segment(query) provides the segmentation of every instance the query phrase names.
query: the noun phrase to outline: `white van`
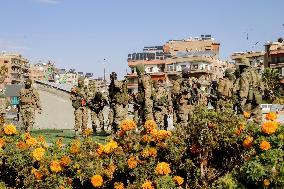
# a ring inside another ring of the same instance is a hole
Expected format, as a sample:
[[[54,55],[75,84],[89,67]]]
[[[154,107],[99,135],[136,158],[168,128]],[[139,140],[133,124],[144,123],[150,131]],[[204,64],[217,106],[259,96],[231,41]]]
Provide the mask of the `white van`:
[[[271,112],[271,110],[272,104],[261,104],[262,113],[265,114]]]

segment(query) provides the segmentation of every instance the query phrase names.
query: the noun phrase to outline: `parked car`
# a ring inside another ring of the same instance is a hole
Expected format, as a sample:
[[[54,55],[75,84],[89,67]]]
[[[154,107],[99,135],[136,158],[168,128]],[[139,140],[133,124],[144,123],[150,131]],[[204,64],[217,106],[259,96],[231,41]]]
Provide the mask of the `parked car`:
[[[271,112],[271,110],[272,104],[262,104],[260,105],[261,107],[262,113],[265,114]]]

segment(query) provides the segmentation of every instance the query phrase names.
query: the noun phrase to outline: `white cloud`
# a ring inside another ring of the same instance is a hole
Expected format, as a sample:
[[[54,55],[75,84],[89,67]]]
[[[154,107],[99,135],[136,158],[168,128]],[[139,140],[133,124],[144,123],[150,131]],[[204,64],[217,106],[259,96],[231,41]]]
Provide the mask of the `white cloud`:
[[[62,0],[36,0],[39,2],[49,4],[57,4],[62,2]]]

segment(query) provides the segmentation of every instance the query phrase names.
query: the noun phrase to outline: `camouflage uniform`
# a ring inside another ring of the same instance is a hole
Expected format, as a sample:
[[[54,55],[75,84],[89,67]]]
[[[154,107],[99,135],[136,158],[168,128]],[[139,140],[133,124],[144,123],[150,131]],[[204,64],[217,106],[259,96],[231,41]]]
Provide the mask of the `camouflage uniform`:
[[[180,87],[179,93],[175,94],[177,95],[176,99],[177,103],[175,107],[176,115],[176,124],[180,125],[181,126],[186,126],[188,122],[189,118],[190,115],[193,109],[193,105],[196,101],[196,91],[193,90],[191,81],[189,78],[189,72],[190,74],[189,68],[185,68],[182,72],[182,81]]]
[[[35,122],[35,112],[38,108],[40,114],[41,112],[41,107],[40,103],[39,96],[38,92],[32,87],[32,82],[29,78],[25,83],[25,88],[22,88],[20,92],[20,112],[21,116],[25,131],[28,132],[31,130]]]
[[[155,86],[153,87],[157,90],[153,91],[153,102],[154,108],[153,106],[154,119],[160,129],[164,129],[166,130],[168,126],[167,117],[168,119],[168,110],[172,109],[171,108],[171,102],[170,95],[162,84],[159,84],[159,86]]]
[[[154,119],[153,114],[153,109],[152,90],[152,80],[150,75],[146,74],[144,74],[144,66],[142,65],[138,65],[137,64],[136,69],[138,76],[138,92],[137,96],[139,105],[139,115],[140,115],[139,119],[139,123],[143,124],[146,120],[152,120]]]
[[[87,127],[88,119],[88,109],[86,100],[87,100],[88,89],[84,86],[84,80],[83,78],[79,78],[78,81],[78,86],[74,86],[71,90],[71,94],[70,99],[72,101],[72,105],[75,110],[74,109],[75,123],[74,129],[75,131],[75,135],[77,135],[80,128],[81,128],[83,132]]]
[[[234,72],[232,69],[228,68],[225,72],[225,77],[221,79],[220,80],[218,86],[218,91],[219,97],[218,108],[220,109],[224,109],[228,108],[229,109],[233,109],[233,102],[232,102],[234,86]]]
[[[251,116],[254,121],[255,122],[259,124],[262,122],[262,117],[260,105],[262,102],[262,100],[263,84],[259,76],[253,68],[251,68],[250,64],[248,60],[249,59],[242,59],[240,65],[239,63],[240,70],[241,76],[240,74],[239,87],[239,96],[241,101],[241,105],[242,111],[245,111],[251,113]]]
[[[6,105],[7,101],[5,96],[2,90],[1,89],[0,96],[0,129],[4,126],[6,115]]]
[[[115,72],[114,72],[110,75],[111,83],[109,87],[110,109],[109,118],[112,124],[112,130],[113,132],[117,132],[119,126],[122,121],[127,117],[128,109],[128,99],[127,86],[127,82],[126,80],[120,81],[117,80],[117,76]]]
[[[218,91],[217,87],[218,89],[217,81],[212,81],[209,89],[209,100],[208,104],[210,101],[210,103],[215,110],[217,109],[218,98],[219,94],[218,96]]]
[[[182,75],[180,74],[179,76],[178,74],[174,82],[173,83],[172,89],[171,92],[171,96],[173,107],[173,123],[176,123],[177,122],[177,118],[178,104],[178,94],[179,96],[182,80]]]

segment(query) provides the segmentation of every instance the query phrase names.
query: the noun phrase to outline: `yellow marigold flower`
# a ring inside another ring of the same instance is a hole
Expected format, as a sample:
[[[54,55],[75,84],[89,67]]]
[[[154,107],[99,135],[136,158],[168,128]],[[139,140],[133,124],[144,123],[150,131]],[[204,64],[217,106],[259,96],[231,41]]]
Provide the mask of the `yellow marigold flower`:
[[[243,112],[243,116],[248,119],[249,117],[250,119],[251,113],[250,112]]]
[[[66,189],[66,187],[62,185],[61,186],[60,184],[59,189]]]
[[[70,157],[65,155],[65,156],[62,157],[60,161],[60,164],[63,166],[61,167],[65,167],[68,166],[71,162],[71,158]]]
[[[277,118],[277,114],[273,112],[268,112],[270,113],[266,114],[265,118],[268,120],[275,121]]]
[[[101,187],[103,184],[103,179],[101,175],[95,175],[91,177],[91,182],[94,187]]]
[[[0,148],[4,147],[6,143],[4,139],[2,138],[0,138]]]
[[[268,187],[270,185],[270,181],[267,179],[266,178],[263,182],[263,186],[266,187]]]
[[[117,167],[114,163],[111,163],[108,168],[109,171],[113,173],[114,173]]]
[[[158,135],[158,130],[157,129],[153,129],[150,133],[153,137],[157,137]]]
[[[127,132],[125,131],[129,131],[132,130],[136,128],[136,124],[133,120],[129,119],[127,119],[123,121],[122,122],[120,126],[121,130]]]
[[[32,171],[31,171],[37,181],[39,181],[43,179],[43,176],[41,172],[36,169],[33,168]]]
[[[41,147],[40,148],[36,148],[33,152],[32,154],[34,159],[38,161],[41,161],[43,158],[45,154],[45,149]]]
[[[31,137],[27,139],[26,138],[26,143],[28,146],[32,146],[37,144],[37,142],[36,138]]]
[[[169,138],[171,136],[171,132],[169,131],[164,130],[160,130],[159,132],[158,130],[158,138],[161,140]]]
[[[43,135],[39,135],[38,137],[38,141],[43,144],[47,143],[46,142],[46,141]]]
[[[113,140],[111,140],[111,141],[107,143],[104,147],[104,152],[107,154],[109,154],[113,152],[118,146],[117,142]]]
[[[114,185],[114,189],[124,189],[124,184],[121,182],[115,182]]]
[[[127,160],[128,166],[130,169],[133,169],[137,167],[138,163],[137,159],[134,157],[132,157]]]
[[[150,143],[151,142],[151,138],[147,135],[143,135],[142,137],[142,141],[146,143]]]
[[[55,173],[57,173],[61,171],[62,169],[62,168],[59,161],[57,160],[55,160],[51,162],[50,166],[50,170]]]
[[[29,139],[31,136],[29,132],[26,132],[24,135],[25,140],[26,139]]]
[[[149,150],[149,155],[152,157],[157,157],[157,150],[154,148],[149,148],[148,152]]]
[[[250,148],[252,146],[253,142],[253,137],[249,136],[247,137],[246,138],[243,142],[244,149],[245,148]]]
[[[22,141],[20,141],[16,144],[17,146],[20,150],[24,150],[28,147],[26,143]]]
[[[12,135],[16,134],[17,131],[15,126],[11,124],[7,124],[9,125],[4,126],[4,133],[7,135]]]
[[[266,141],[262,141],[260,144],[260,149],[264,151],[266,151],[270,149],[271,147],[270,143]]]
[[[155,122],[156,121],[151,120],[147,120],[144,125],[144,127],[149,134],[152,130],[157,128],[157,126]]]
[[[92,135],[93,131],[92,129],[88,128],[83,131],[83,135],[88,137],[88,136]]]
[[[96,152],[99,154],[97,155],[102,155],[104,151],[104,146],[102,144],[98,144],[98,149],[97,147]]]
[[[58,138],[55,143],[58,147],[59,148],[63,148],[64,145],[63,144],[62,138]]]
[[[72,145],[71,143],[70,150],[71,155],[72,154],[76,154],[80,152],[80,146],[77,144],[73,143]]]
[[[178,176],[174,176],[173,180],[179,185],[182,185],[184,181],[184,179],[182,177]]]
[[[147,149],[143,149],[143,151],[141,153],[142,157],[146,158],[150,156],[149,150]]]
[[[147,181],[144,182],[142,186],[142,189],[155,189],[153,185],[152,186],[152,182],[147,180]]]
[[[270,122],[271,121],[267,122],[264,122],[262,125],[262,132],[267,134],[271,134],[275,132],[277,130],[278,126],[279,125],[275,122]]]
[[[164,162],[162,162],[158,164],[156,168],[156,173],[162,175],[166,175],[172,172],[171,171],[169,164]]]

